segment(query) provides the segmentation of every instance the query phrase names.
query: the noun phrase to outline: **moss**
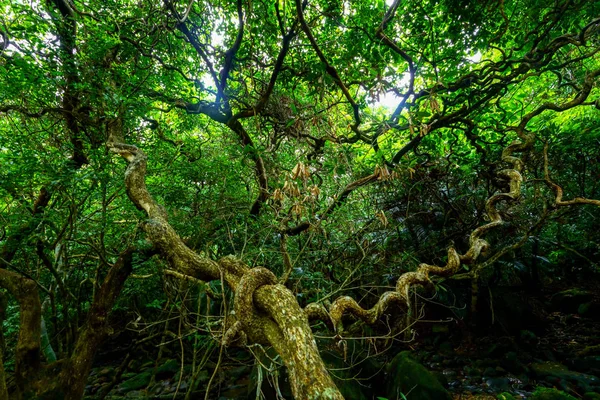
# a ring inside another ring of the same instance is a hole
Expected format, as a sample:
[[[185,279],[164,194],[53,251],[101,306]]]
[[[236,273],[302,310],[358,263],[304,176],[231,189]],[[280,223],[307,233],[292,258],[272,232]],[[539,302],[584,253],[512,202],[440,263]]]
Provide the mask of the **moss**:
[[[552,305],[555,309],[560,310],[564,312],[573,313],[577,312],[580,305],[588,302],[592,299],[593,295],[591,292],[574,288],[557,293],[552,297],[551,301]]]
[[[389,374],[389,378],[387,390],[388,398],[394,399],[403,394],[407,400],[438,400],[451,399],[451,396],[433,374],[410,356],[410,352],[404,351],[399,354],[393,359],[388,368]]]
[[[540,387],[535,390],[530,399],[533,400],[576,400],[574,397],[560,390]]]
[[[587,302],[589,303],[584,303],[579,305],[577,313],[580,315],[584,315],[588,313],[591,307],[591,303]]]
[[[150,371],[148,371],[138,374],[120,384],[120,388],[125,392],[145,388],[150,382],[152,375]]]
[[[585,347],[585,348],[578,353],[579,356],[589,355],[596,354],[600,355],[600,344],[596,345],[594,345]]]
[[[515,400],[515,397],[511,394],[507,392],[502,392],[504,393],[500,393],[497,397],[498,400]]]
[[[162,375],[171,375],[171,376],[180,371],[180,364],[177,360],[171,359],[170,359],[157,368],[156,373],[157,375],[161,374]]]

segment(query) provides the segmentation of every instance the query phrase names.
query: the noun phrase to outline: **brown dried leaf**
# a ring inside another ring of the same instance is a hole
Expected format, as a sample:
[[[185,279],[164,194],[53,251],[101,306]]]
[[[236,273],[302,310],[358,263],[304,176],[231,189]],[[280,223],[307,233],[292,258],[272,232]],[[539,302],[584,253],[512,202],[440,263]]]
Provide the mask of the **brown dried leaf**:
[[[387,227],[388,223],[388,221],[383,210],[381,210],[376,213],[376,216],[380,221],[384,227]]]
[[[309,192],[310,192],[312,196],[317,197],[319,196],[320,192],[320,190],[318,186],[314,185],[309,188]]]
[[[276,188],[272,195],[273,199],[277,201],[283,201],[285,196],[282,190]]]

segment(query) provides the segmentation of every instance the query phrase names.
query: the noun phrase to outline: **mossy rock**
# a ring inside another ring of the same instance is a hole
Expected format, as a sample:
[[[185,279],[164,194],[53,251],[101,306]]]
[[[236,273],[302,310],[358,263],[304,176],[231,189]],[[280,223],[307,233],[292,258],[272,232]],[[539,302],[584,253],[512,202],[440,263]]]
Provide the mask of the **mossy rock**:
[[[537,388],[530,398],[530,400],[578,400],[570,395],[562,391],[556,389],[546,388],[541,387]]]
[[[450,400],[451,396],[434,375],[421,364],[412,358],[409,351],[403,351],[392,360],[388,367],[388,372],[387,397],[391,399],[395,399],[404,395],[407,400]]]
[[[579,305],[577,312],[580,315],[584,315],[588,313],[590,311],[592,303],[588,302],[589,303],[584,303]]]
[[[527,372],[527,368],[521,363],[516,352],[512,351],[506,353],[499,361],[500,366],[501,366],[506,370],[516,375],[522,374]]]
[[[500,393],[497,397],[498,400],[516,400],[514,396],[511,394],[507,392],[502,392],[504,393]]]
[[[177,360],[172,359],[168,360],[156,369],[156,380],[160,380],[172,377],[180,371],[181,365]]]
[[[127,392],[140,389],[147,387],[150,382],[152,375],[151,371],[147,371],[136,375],[128,379],[120,384],[119,386],[122,392]]]
[[[600,387],[600,380],[597,376],[572,371],[560,363],[552,362],[531,363],[531,370],[535,377],[539,379],[543,379],[554,385],[565,388],[564,382],[569,382],[577,386],[577,390],[581,392],[588,392],[595,391],[596,387]]]
[[[577,313],[580,305],[588,302],[592,299],[593,295],[591,292],[583,290],[576,288],[566,290],[562,291],[552,296],[551,302],[554,309],[564,312],[571,313]]]

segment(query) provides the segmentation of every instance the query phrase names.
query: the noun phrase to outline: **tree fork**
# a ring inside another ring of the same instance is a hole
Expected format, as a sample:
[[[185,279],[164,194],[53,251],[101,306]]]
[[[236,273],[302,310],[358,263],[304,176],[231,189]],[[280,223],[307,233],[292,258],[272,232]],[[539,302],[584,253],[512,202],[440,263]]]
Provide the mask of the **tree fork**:
[[[342,400],[343,398],[326,369],[318,351],[306,314],[300,307],[292,293],[282,285],[274,285],[275,280],[262,270],[254,271],[235,257],[225,257],[217,262],[200,256],[187,247],[168,222],[166,211],[155,201],[146,188],[145,179],[147,157],[144,152],[132,145],[111,142],[107,145],[112,152],[121,156],[129,163],[125,173],[125,183],[127,194],[136,207],[146,212],[149,218],[144,227],[149,239],[174,270],[204,280],[212,280],[223,279],[236,294],[237,304],[235,309],[245,314],[241,320],[234,314],[234,330],[224,334],[223,340],[227,343],[243,332],[249,342],[271,344],[280,355],[288,370],[294,397],[298,399],[331,400]]]

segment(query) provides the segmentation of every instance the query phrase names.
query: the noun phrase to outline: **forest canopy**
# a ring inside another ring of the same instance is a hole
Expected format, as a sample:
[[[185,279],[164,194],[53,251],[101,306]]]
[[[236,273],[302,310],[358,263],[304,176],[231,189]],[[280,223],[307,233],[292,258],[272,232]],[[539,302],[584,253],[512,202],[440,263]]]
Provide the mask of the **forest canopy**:
[[[517,284],[534,291],[560,279],[585,279],[600,273],[600,88],[600,2],[586,0],[370,1],[365,0],[107,1],[88,0],[0,1],[0,313],[3,335],[0,369],[0,398],[82,398],[96,353],[117,337],[133,350],[146,343],[159,351],[180,353],[181,364],[199,365],[203,354],[214,361],[210,379],[194,389],[206,397],[226,352],[247,351],[260,363],[262,353],[286,373],[295,399],[344,399],[324,360],[325,349],[346,360],[349,347],[360,345],[370,355],[397,353],[413,339],[431,302],[457,308],[452,319],[475,323],[479,288]]]

